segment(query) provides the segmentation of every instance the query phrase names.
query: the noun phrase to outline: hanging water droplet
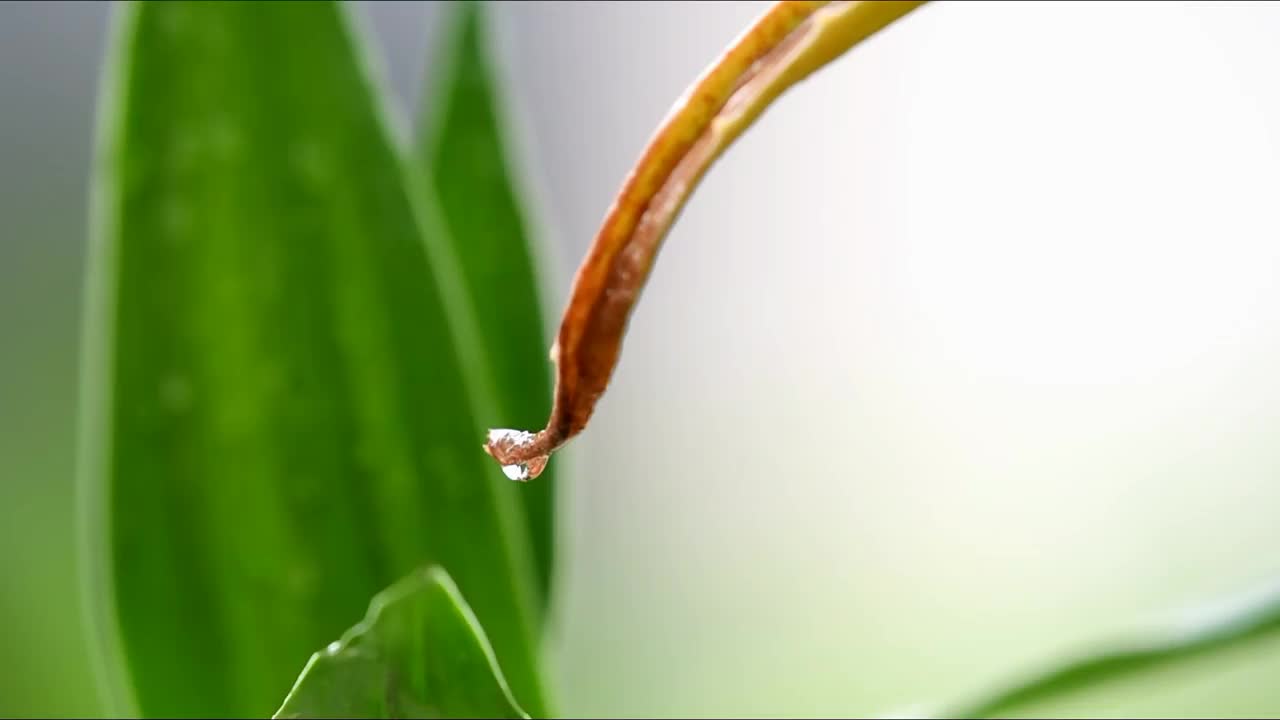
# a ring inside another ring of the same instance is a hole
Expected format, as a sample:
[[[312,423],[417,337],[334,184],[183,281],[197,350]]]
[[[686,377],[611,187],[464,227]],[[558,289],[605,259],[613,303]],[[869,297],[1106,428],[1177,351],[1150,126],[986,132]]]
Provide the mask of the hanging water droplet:
[[[507,478],[514,481],[524,481],[529,479],[529,469],[527,464],[522,464],[505,465],[501,467]]]
[[[488,441],[485,446],[486,452],[500,460],[506,459],[511,452],[534,441],[535,435],[525,431],[505,429],[489,430]],[[502,468],[505,475],[513,481],[527,481],[537,478],[544,469],[549,459],[547,454],[515,463],[504,464]]]
[[[521,463],[511,464],[502,466],[504,474],[510,479],[516,481],[528,481],[537,478],[545,468],[549,460],[549,456],[540,456]]]

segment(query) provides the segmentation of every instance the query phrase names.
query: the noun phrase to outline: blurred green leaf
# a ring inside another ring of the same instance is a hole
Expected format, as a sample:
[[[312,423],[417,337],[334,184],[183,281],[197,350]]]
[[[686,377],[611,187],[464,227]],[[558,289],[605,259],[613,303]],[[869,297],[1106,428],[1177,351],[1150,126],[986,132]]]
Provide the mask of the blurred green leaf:
[[[932,717],[974,718],[1003,716],[1008,717],[1026,716],[1027,709],[1100,687],[1104,685],[1261,640],[1280,630],[1280,585],[1272,585],[1212,607],[1199,608],[1163,627],[1114,642],[1051,666],[987,694],[942,710]]]
[[[483,631],[446,571],[436,566],[410,575],[374,598],[364,621],[352,628],[338,641],[314,654],[274,718],[346,717],[350,718],[450,717],[519,718],[528,717],[513,700]]]
[[[485,5],[471,0],[453,4],[454,13],[436,74],[429,74],[435,86],[420,114],[417,156],[423,168],[433,176],[444,220],[456,245],[456,253],[480,327],[495,329],[484,336],[485,363],[500,402],[499,427],[540,427],[549,415],[552,393],[548,340],[544,333],[543,303],[538,287],[535,253],[508,160],[508,135],[495,73],[491,70]],[[518,486],[531,535],[544,605],[551,584],[554,555],[554,491],[558,482],[554,462],[536,481]]]
[[[279,705],[309,655],[343,631],[376,593],[425,563],[445,566],[483,623],[511,687],[531,713],[545,712],[537,659],[533,564],[517,490],[482,453],[483,429],[497,420],[492,389],[475,361],[476,326],[430,189],[392,133],[381,90],[347,6],[332,2],[246,3],[165,2],[122,6],[101,103],[86,349],[82,476],[84,562],[100,668],[110,674],[111,712],[155,716],[265,716]]]

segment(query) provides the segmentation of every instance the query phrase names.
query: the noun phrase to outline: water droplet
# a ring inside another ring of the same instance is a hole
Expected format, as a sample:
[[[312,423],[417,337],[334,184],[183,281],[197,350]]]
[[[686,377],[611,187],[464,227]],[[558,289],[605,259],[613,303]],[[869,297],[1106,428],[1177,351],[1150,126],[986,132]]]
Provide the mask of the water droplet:
[[[549,456],[540,456],[521,463],[503,466],[503,472],[510,479],[516,481],[527,481],[537,478],[543,471],[549,459]]]
[[[338,641],[332,641],[326,648],[326,652],[330,654],[335,654],[341,650],[341,643]]]
[[[506,465],[502,466],[503,473],[511,480],[516,481],[523,481],[528,479],[529,475],[529,467],[525,464],[515,464],[513,465]]]
[[[503,429],[494,429],[489,431],[487,444],[485,448],[488,453],[500,460],[515,449],[523,447],[534,441],[536,436],[526,431]],[[547,464],[549,457],[544,455],[518,463],[506,464],[502,467],[504,473],[510,480],[523,481],[531,480],[539,476]]]

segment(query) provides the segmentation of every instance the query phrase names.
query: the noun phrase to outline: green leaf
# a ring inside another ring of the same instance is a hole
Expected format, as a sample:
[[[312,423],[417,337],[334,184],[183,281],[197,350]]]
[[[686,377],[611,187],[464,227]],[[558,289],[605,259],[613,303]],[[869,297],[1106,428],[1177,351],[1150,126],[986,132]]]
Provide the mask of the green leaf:
[[[374,594],[423,564],[440,563],[459,584],[486,629],[511,687],[531,713],[546,713],[537,659],[533,565],[517,491],[480,450],[484,429],[497,420],[493,393],[475,363],[476,328],[432,194],[390,126],[381,91],[347,6],[332,2],[241,3],[164,2],[121,6],[100,111],[87,320],[82,471],[83,555],[97,659],[117,715],[263,717],[279,705],[309,654],[347,628]]]
[[[486,368],[501,404],[497,427],[539,427],[550,412],[552,392],[549,341],[544,331],[543,298],[539,292],[535,250],[518,194],[513,169],[508,165],[507,126],[495,73],[491,69],[486,7],[477,1],[453,4],[454,14],[434,76],[434,88],[420,114],[417,156],[422,167],[433,177],[445,222],[456,245],[456,254],[479,324],[492,330],[485,335]],[[518,486],[532,539],[542,599],[545,603],[554,570],[554,493],[558,479],[554,462],[536,481]]]
[[[340,640],[313,655],[274,718],[348,717],[353,718],[443,717],[528,718],[512,698],[483,631],[446,571],[434,566],[410,575],[374,598],[364,621],[349,630]]]
[[[1280,585],[1272,585],[1209,608],[1198,608],[1164,627],[1135,634],[1045,668],[984,695],[924,717],[970,718],[1004,716],[1024,716],[1028,708],[1089,691],[1114,682],[1132,678],[1256,642],[1280,631]]]

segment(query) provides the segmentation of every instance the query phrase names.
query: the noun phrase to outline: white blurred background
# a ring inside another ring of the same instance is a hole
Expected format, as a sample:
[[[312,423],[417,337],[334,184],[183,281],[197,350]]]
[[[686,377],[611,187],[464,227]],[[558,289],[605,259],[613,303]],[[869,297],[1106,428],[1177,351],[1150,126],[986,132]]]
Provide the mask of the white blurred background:
[[[573,444],[562,507],[565,521],[554,658],[561,706],[568,716],[867,716],[958,698],[1167,611],[1214,600],[1280,576],[1280,204],[1280,3],[947,2],[917,10],[785,95],[714,167],[671,232],[632,322],[622,361],[589,429]],[[500,64],[519,132],[522,173],[537,197],[552,320],[558,320],[572,275],[626,172],[683,88],[769,3],[751,2],[499,3]],[[88,134],[106,14],[105,5],[0,4],[0,205],[9,221],[0,250],[6,394],[44,382],[45,425],[70,453]],[[1265,715],[1280,712],[1280,641],[1271,641],[1045,709],[1051,715]],[[30,686],[83,677],[76,615],[0,604],[6,625],[19,622],[42,649],[5,659],[20,679],[3,710],[49,714],[94,712],[90,699],[36,695]],[[441,8],[419,3],[364,2],[405,108],[415,108]],[[14,501],[0,511],[0,527],[33,508],[69,525],[68,487],[25,487],[36,449],[22,445],[16,411],[1,447]],[[52,595],[69,592],[74,578],[37,559],[68,556],[58,541],[6,560],[8,581]],[[30,327],[15,309],[52,306],[46,327]],[[20,201],[41,188],[64,205]],[[33,146],[44,153],[22,167],[15,161]],[[12,524],[14,548],[30,541]]]

